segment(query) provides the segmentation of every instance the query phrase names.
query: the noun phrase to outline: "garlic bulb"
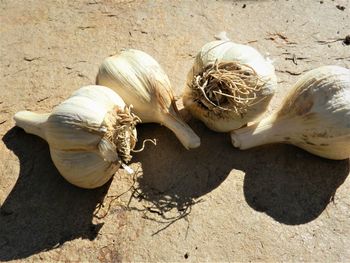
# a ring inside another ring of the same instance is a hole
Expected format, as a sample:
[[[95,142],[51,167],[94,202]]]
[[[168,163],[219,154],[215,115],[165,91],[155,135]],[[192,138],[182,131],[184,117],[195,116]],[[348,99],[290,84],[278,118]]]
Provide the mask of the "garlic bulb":
[[[196,57],[194,64],[187,77],[187,82],[183,94],[183,101],[184,105],[191,113],[195,117],[204,122],[207,127],[215,131],[224,132],[239,128],[244,125],[260,116],[266,109],[273,95],[276,88],[276,78],[273,65],[268,61],[256,50],[250,46],[238,44],[229,41],[226,36],[220,36],[221,40],[210,42],[204,45]]]
[[[138,117],[145,123],[150,122],[160,123],[172,130],[184,146],[188,149],[200,146],[200,139],[184,121],[180,117],[176,106],[172,89],[168,77],[157,62],[149,55],[141,51],[132,49],[127,49],[114,56],[106,58],[100,67],[96,80],[97,84],[106,86],[116,91],[124,100],[129,105],[133,105],[133,110]]]
[[[52,113],[46,114],[40,114],[27,111],[21,111],[15,114],[14,118],[16,125],[22,128],[27,132],[39,136],[48,142],[52,159],[55,165],[61,174],[66,180],[75,185],[84,188],[96,188],[106,183],[123,163],[127,163],[131,158],[130,152],[135,146],[137,140],[135,126],[139,119],[132,114],[129,109],[118,95],[107,87],[91,85],[79,89],[75,92],[66,100],[53,109]]]
[[[264,144],[279,142],[293,144],[311,153],[325,158],[339,160],[348,158],[350,155],[350,70],[337,66],[324,66],[307,72],[293,87],[290,93],[286,98],[280,110],[271,116],[251,126],[236,130],[231,133],[232,142],[234,146],[241,149],[245,149]]]

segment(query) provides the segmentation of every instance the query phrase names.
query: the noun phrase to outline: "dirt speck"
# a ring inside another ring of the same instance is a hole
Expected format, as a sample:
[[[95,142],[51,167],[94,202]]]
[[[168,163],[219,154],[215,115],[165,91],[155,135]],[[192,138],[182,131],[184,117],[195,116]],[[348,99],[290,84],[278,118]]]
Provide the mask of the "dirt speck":
[[[350,35],[347,35],[344,39],[343,43],[346,45],[350,45]]]
[[[336,8],[342,11],[344,11],[346,9],[345,6],[340,5],[336,5]]]

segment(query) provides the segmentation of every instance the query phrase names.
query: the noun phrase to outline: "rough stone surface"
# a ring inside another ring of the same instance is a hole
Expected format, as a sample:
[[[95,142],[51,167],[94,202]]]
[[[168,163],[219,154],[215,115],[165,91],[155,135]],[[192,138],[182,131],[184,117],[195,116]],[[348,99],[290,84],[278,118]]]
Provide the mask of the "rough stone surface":
[[[0,5],[0,76],[0,136],[0,261],[16,260],[81,262],[156,261],[301,261],[350,262],[350,199],[349,160],[331,161],[316,157],[290,145],[271,145],[241,152],[231,146],[229,135],[211,132],[197,121],[191,119],[190,124],[202,139],[201,148],[187,152],[169,130],[156,124],[141,125],[138,130],[141,139],[158,138],[157,146],[148,145],[144,151],[135,155],[131,167],[138,171],[134,178],[120,170],[109,184],[96,190],[83,190],[72,186],[61,177],[51,161],[47,144],[42,140],[14,127],[13,114],[24,109],[46,113],[80,86],[94,83],[98,66],[104,58],[126,47],[142,49],[156,58],[168,73],[178,96],[196,52],[218,32],[225,31],[236,42],[249,43],[274,61],[279,81],[279,89],[271,105],[270,113],[276,108],[282,97],[302,72],[326,64],[336,64],[350,68],[350,48],[341,42],[349,34],[350,4],[348,0],[322,1],[307,0],[273,1],[131,1],[91,0],[77,1],[1,0]],[[336,5],[346,7],[341,11]]]

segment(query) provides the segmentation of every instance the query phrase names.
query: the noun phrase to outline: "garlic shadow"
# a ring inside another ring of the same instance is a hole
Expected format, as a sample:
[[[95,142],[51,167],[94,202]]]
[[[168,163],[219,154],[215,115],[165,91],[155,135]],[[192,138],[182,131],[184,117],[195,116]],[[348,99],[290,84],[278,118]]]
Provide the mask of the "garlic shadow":
[[[79,238],[94,240],[104,223],[95,224],[92,222],[95,209],[102,201],[109,187],[110,183],[102,187],[92,190],[81,189],[73,186],[64,180],[55,167],[51,160],[48,146],[46,142],[38,137],[27,134],[21,129],[14,127],[5,134],[3,141],[9,150],[13,151],[19,159],[20,165],[20,172],[15,185],[0,208],[0,261],[6,261],[25,258],[40,252],[56,248],[68,241]]]
[[[350,170],[349,165],[349,160],[344,160],[340,161],[330,160],[315,156],[294,146],[288,145],[277,144],[275,145],[262,146],[248,151],[255,152],[257,158],[254,165],[245,168],[244,189],[244,193],[246,201],[253,209],[265,213],[277,221],[284,224],[291,225],[305,224],[317,218],[324,210],[333,199],[337,189],[345,180],[349,174]]]
[[[159,125],[151,124],[143,124],[138,127],[138,138],[140,143],[145,139],[150,139],[157,138],[157,145],[146,144],[145,150],[135,155],[133,161],[142,163],[142,173],[137,179],[137,187],[134,191],[133,198],[144,200],[149,204],[143,211],[143,217],[163,223],[161,230],[189,214],[193,205],[201,201],[201,197],[215,189],[226,179],[230,172],[237,164],[243,160],[245,155],[238,155],[231,145],[229,140],[229,136],[211,131],[198,121],[191,121],[190,125],[198,134],[201,138],[201,147],[190,150],[186,150],[171,131],[166,128]],[[139,210],[132,206],[131,209]]]
[[[139,141],[157,136],[157,146],[147,145],[144,151],[135,155],[133,160],[142,164],[143,174],[137,178],[138,187],[135,189],[133,197],[151,203],[142,212],[154,220],[158,218],[165,227],[186,216],[191,210],[192,205],[201,200],[208,193],[220,186],[234,168],[245,173],[243,185],[243,191],[247,204],[256,211],[263,212],[280,223],[291,225],[304,224],[317,218],[325,209],[335,194],[337,189],[344,181],[349,173],[349,161],[336,161],[324,159],[310,154],[294,146],[279,144],[259,147],[243,151],[233,148],[228,134],[212,132],[198,121],[191,121],[190,125],[198,134],[201,138],[201,147],[189,151],[183,148],[174,135],[167,129],[158,125],[145,124],[138,127]],[[227,209],[236,209],[232,205]]]

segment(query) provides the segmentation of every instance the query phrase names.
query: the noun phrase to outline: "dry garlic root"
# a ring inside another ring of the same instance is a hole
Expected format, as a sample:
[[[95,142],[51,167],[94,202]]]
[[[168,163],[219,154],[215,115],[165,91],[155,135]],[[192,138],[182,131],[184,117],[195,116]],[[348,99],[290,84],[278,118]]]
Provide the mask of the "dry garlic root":
[[[27,132],[39,136],[48,142],[52,159],[55,165],[63,177],[71,183],[79,187],[86,188],[95,188],[103,185],[111,178],[120,166],[131,160],[131,152],[134,148],[137,140],[135,125],[140,121],[134,114],[130,113],[130,109],[118,95],[107,87],[92,85],[81,88],[75,92],[66,100],[53,109],[52,113],[44,114],[40,114],[27,111],[22,111],[15,114],[14,118],[16,125],[22,128]]]
[[[339,160],[349,158],[350,154],[350,70],[337,66],[324,66],[308,72],[295,84],[289,94],[284,101],[280,110],[271,116],[251,126],[233,131],[231,135],[233,145],[241,149],[246,149],[265,144],[279,142],[293,144],[311,153],[325,158]]]
[[[210,42],[203,46],[201,50],[197,55],[194,64],[187,77],[187,81],[183,96],[183,102],[185,107],[190,111],[192,115],[205,123],[207,127],[215,131],[222,132],[227,132],[241,127],[260,116],[266,109],[273,95],[276,88],[276,78],[273,65],[263,57],[260,53],[250,46],[237,44],[229,41],[226,36],[220,36],[222,40]]]
[[[116,91],[128,105],[133,105],[133,110],[137,116],[141,119],[143,123],[151,122],[160,123],[172,130],[184,146],[188,149],[195,148],[200,145],[200,139],[186,123],[181,118],[178,112],[170,82],[168,77],[157,62],[149,55],[141,51],[132,49],[127,49],[114,56],[106,58],[100,67],[96,80],[97,84],[106,86]]]

